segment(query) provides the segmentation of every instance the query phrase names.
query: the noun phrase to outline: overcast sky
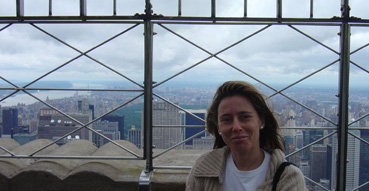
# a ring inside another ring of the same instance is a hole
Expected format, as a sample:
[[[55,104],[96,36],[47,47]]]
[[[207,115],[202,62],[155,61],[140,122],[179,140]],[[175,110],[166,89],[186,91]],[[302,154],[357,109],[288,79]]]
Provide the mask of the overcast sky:
[[[28,24],[14,24],[0,32],[0,75],[13,82],[22,81],[31,81],[80,55],[79,51],[84,52],[133,26],[133,28],[100,47],[88,53],[93,58],[125,75],[138,83],[143,84],[144,64],[143,25],[125,24],[36,24],[36,27]],[[273,25],[254,36],[219,54],[220,58],[263,81],[269,83],[279,83],[286,84],[325,66],[338,59],[339,45],[339,26],[294,26],[297,30],[301,30],[334,50],[332,51],[316,43],[299,33],[293,28],[283,25]],[[200,62],[207,58],[209,54],[190,44],[158,25],[154,25],[154,31],[158,34],[154,35],[154,81],[160,82],[190,66]],[[265,27],[265,25],[250,25],[246,26],[226,25],[163,25],[213,54],[246,37]],[[105,68],[89,58],[82,56],[42,80],[70,80],[76,82],[80,80],[101,81],[121,81],[121,77]],[[178,76],[174,80],[195,81],[220,81],[237,79],[251,80],[216,58],[211,58],[185,73]],[[248,0],[248,17],[276,17],[276,0]],[[341,0],[315,0],[314,5],[314,18],[330,18],[334,16],[340,16],[340,6]],[[210,16],[210,0],[182,0],[182,16]],[[309,17],[309,6],[310,0],[283,0],[283,16],[304,18]],[[217,16],[234,16],[241,17],[243,13],[243,0],[217,0]],[[338,62],[320,73],[306,80],[305,84],[338,84]],[[117,15],[132,15],[144,12],[144,0],[117,0]],[[66,0],[60,1],[54,0],[53,7],[53,15],[79,15],[78,0]],[[48,0],[25,0],[25,16],[48,16]],[[113,11],[112,1],[87,0],[87,15],[111,15]],[[170,16],[175,16],[178,12],[178,5],[176,0],[152,0],[154,13]],[[352,27],[351,51],[369,43],[369,28],[361,27]],[[365,0],[352,0],[351,5],[351,16],[369,19],[369,3]],[[365,48],[352,55],[351,60],[369,70],[369,48]],[[350,78],[355,85],[359,85],[369,81],[369,74],[358,69],[352,65]],[[0,0],[0,16],[15,16],[15,4],[13,0]],[[77,49],[77,51],[59,42],[41,31],[46,31]],[[0,24],[1,29],[7,24]]]

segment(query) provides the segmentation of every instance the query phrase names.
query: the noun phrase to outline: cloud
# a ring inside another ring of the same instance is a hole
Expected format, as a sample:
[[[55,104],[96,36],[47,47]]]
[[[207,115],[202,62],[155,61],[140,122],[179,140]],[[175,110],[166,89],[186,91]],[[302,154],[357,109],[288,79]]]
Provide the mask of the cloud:
[[[193,80],[214,80],[244,77],[243,74],[214,57],[204,61],[210,56],[228,47],[230,47],[216,56],[252,75],[268,80],[272,80],[284,78],[298,79],[300,75],[306,75],[338,59],[337,54],[313,41],[297,31],[302,31],[335,51],[339,52],[339,26],[318,26],[298,25],[294,26],[297,30],[286,25],[274,25],[231,47],[229,46],[255,33],[267,25],[216,25],[162,24],[166,27],[192,42],[195,46],[189,43],[155,23],[154,49],[153,56],[154,77],[156,81],[161,81],[199,62],[204,62],[176,78],[181,79],[185,78]],[[1,76],[11,79],[23,78],[27,80],[36,78],[80,55],[80,51],[84,52],[133,26],[133,24],[38,24],[34,27],[28,24],[15,24],[0,32],[0,58],[2,62],[0,66]],[[143,25],[141,24],[112,40],[88,53],[94,59],[139,82],[143,82],[144,66],[144,46]],[[46,78],[73,79],[110,80],[120,79],[120,76],[88,58],[82,56]],[[250,0],[247,9],[248,17],[276,17],[276,0]],[[182,1],[182,16],[211,16],[211,1],[205,0]],[[243,17],[243,0],[226,1],[218,0],[216,6],[216,16],[233,17]],[[298,3],[293,0],[284,0],[283,5],[283,17],[309,17],[310,11],[309,6],[310,1],[306,0]],[[314,18],[340,16],[340,3],[333,0],[314,1]],[[117,15],[132,15],[144,12],[144,1],[131,0],[117,1]],[[53,1],[53,15],[79,15],[78,1],[72,0]],[[92,15],[113,15],[112,1],[88,0],[87,5],[87,14]],[[152,0],[154,13],[169,16],[176,16],[178,12],[178,1],[165,2],[158,0]],[[365,27],[352,27],[351,51],[369,43],[369,30]],[[48,11],[48,0],[25,1],[25,15],[46,15]],[[0,6],[1,15],[15,15],[14,1],[1,1]],[[352,60],[365,66],[368,53],[368,47],[352,55]],[[359,5],[367,3],[363,0],[352,2],[353,13],[368,17],[367,11]],[[327,75],[337,75],[337,66],[331,66],[321,73]],[[57,38],[78,49],[77,51],[40,31],[37,27],[53,35]],[[353,74],[362,74],[360,70],[352,69]],[[11,12],[7,11],[10,7]]]

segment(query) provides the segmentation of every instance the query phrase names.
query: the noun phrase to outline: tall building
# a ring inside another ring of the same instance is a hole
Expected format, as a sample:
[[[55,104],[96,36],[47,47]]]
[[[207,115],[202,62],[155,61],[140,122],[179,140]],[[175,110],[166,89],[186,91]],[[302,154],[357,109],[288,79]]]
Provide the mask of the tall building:
[[[182,141],[183,139],[183,132],[181,128],[175,127],[161,127],[160,125],[168,126],[172,125],[176,126],[181,125],[181,115],[179,109],[167,103],[163,102],[153,102],[153,144],[156,148],[165,149],[169,148]]]
[[[348,138],[347,153],[347,157],[346,182],[346,186],[347,190],[351,190],[359,186],[359,173],[362,166],[360,166],[360,140],[359,140],[354,137],[349,135]],[[334,190],[336,186],[336,177],[337,169],[336,165],[338,148],[337,135],[334,135],[332,141],[332,171],[331,186],[332,190]],[[350,130],[350,132],[360,137],[360,131],[358,130]]]
[[[327,146],[320,144],[315,144],[317,145],[312,145],[310,148],[310,165],[311,169],[310,174],[311,179],[316,182],[320,182],[320,179],[326,179],[327,175]]]
[[[369,145],[363,142],[360,142],[360,165],[359,180],[359,184],[361,185],[369,181]],[[369,140],[369,130],[360,130],[361,132],[361,138],[365,140]],[[369,191],[369,185],[367,185],[360,189],[360,190]]]
[[[93,120],[95,118],[94,113],[94,105],[90,105],[87,98],[83,98],[83,100],[78,101],[78,113],[86,114],[90,114],[92,117]]]
[[[120,133],[118,129],[118,122],[102,121],[97,121],[92,124],[92,128],[98,132],[102,134],[108,138],[112,140],[119,140],[120,138]],[[100,147],[109,142],[108,140],[102,137],[95,133],[92,133],[92,142],[96,144],[99,148]]]
[[[11,137],[12,134],[19,133],[17,132],[18,124],[18,109],[14,108],[13,108],[2,109],[3,132],[3,137],[6,136]]]
[[[120,140],[124,140],[124,133],[125,135],[124,128],[124,116],[122,115],[108,114],[110,115],[105,116],[101,118],[101,121],[118,122],[118,131],[120,132],[120,136],[119,138]]]
[[[186,125],[204,126],[205,124],[206,123],[202,121],[191,115],[187,113],[184,113],[184,117],[185,125],[188,126]],[[206,128],[204,127],[185,127],[185,139],[186,139],[204,130]],[[184,146],[185,146],[185,149],[193,149],[195,139],[200,139],[203,137],[205,137],[205,133],[204,133],[195,138],[186,142]],[[202,109],[203,110],[187,110],[187,111],[204,120],[205,118],[206,110]]]
[[[38,139],[47,139],[56,140],[81,127],[81,125],[72,120],[67,117],[49,109],[41,109],[40,111],[38,131]],[[74,137],[92,141],[92,132],[86,128],[83,128],[71,134],[71,137]],[[68,114],[74,119],[75,119],[83,124],[86,124],[92,120],[91,115],[87,114],[82,114]],[[59,141],[58,144],[62,144],[66,143],[66,138],[65,140]]]
[[[141,140],[142,136],[141,138],[141,132],[143,132],[139,129],[136,129],[135,126],[131,126],[133,127],[129,130],[128,131],[128,141],[132,143],[138,147],[139,148],[143,147],[142,146]]]

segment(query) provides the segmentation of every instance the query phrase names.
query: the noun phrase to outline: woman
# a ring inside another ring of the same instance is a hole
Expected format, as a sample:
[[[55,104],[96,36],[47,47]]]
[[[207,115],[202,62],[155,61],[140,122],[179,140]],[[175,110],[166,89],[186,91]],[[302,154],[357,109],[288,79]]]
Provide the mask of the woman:
[[[215,137],[214,150],[201,156],[196,162],[189,175],[186,186],[186,191],[217,191],[266,190],[268,191],[272,189],[273,178],[278,168],[285,160],[284,149],[282,143],[282,139],[278,132],[278,124],[270,109],[268,107],[261,93],[253,86],[247,82],[237,81],[228,81],[219,87],[208,110],[208,114],[206,118],[207,130]],[[297,190],[295,191],[307,190],[305,185],[304,178],[300,170],[293,165],[289,165],[284,170],[280,178],[276,188],[280,191],[284,190],[286,191]]]

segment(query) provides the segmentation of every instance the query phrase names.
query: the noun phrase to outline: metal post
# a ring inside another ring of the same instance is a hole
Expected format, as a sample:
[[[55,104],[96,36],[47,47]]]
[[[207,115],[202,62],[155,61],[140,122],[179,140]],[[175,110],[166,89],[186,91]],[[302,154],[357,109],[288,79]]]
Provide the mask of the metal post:
[[[24,0],[17,0],[16,3],[16,14],[19,19],[24,16]]]
[[[80,15],[83,19],[83,21],[86,16],[88,14],[86,13],[87,11],[87,7],[86,0],[80,0]]]
[[[181,16],[182,14],[182,1],[180,0],[178,0],[178,16]]]
[[[314,0],[310,0],[310,18],[313,18],[314,4]]]
[[[211,17],[214,18],[216,17],[216,0],[211,0]]]
[[[52,0],[49,0],[49,16],[52,16]]]
[[[339,84],[339,96],[338,133],[338,151],[337,168],[336,191],[346,191],[346,172],[347,150],[348,128],[348,108],[349,86],[349,80],[350,58],[350,26],[348,22],[349,16],[349,5],[348,0],[342,0],[342,15],[343,21],[341,25],[340,40],[340,47],[341,51],[340,58]]]
[[[153,86],[153,71],[152,67],[153,63],[153,24],[151,20],[152,12],[150,0],[146,0],[146,8],[145,10],[146,14],[144,22],[145,55],[145,65],[144,98],[144,147],[144,151],[143,155],[146,160],[146,167],[142,172],[140,176],[139,185],[139,191],[147,190],[151,190],[150,185],[150,179],[153,168],[152,143],[152,129],[153,125],[152,114],[152,100],[153,94],[152,90]]]
[[[276,14],[277,18],[282,18],[282,0],[277,0],[277,11],[276,9],[277,15]]]

